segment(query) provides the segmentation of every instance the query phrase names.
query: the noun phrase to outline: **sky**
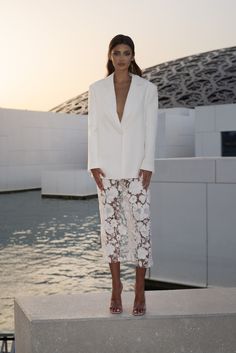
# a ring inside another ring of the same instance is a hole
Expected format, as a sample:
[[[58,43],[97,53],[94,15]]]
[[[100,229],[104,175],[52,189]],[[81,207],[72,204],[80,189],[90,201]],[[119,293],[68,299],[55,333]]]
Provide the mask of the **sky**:
[[[124,34],[131,37],[135,45],[135,60],[142,70],[164,62],[216,49],[224,48],[236,45],[236,0],[231,0],[0,0],[0,108],[7,108],[40,111],[46,111],[88,90],[89,84],[106,76],[106,67],[108,47],[111,40],[116,34]]]

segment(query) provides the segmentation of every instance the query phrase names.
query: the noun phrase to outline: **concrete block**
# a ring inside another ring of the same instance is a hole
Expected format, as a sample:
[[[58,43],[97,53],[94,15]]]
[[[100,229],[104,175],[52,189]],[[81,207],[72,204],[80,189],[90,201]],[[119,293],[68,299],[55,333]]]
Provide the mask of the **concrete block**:
[[[185,108],[181,107],[178,107],[174,108],[169,108],[159,109],[160,112],[164,112],[168,114],[169,115],[173,115],[171,114],[176,115],[176,114],[179,115],[186,116],[190,115],[193,110],[192,108]]]
[[[60,195],[75,195],[76,192],[75,187],[75,177],[76,171],[70,170],[60,170],[62,171],[51,172],[53,171],[49,172],[54,175],[54,181],[57,185],[57,194]],[[42,194],[44,194],[44,188],[42,188]]]
[[[219,183],[236,183],[236,157],[224,157],[216,159],[216,182]]]
[[[192,285],[207,286],[207,246],[206,223],[206,184],[190,183],[157,183],[153,182],[151,185],[151,207],[153,255],[154,263],[151,269],[151,278],[176,283],[180,283]]]
[[[56,295],[36,297],[20,297],[15,299],[15,325],[16,353],[23,353],[125,353],[129,352],[142,353],[151,353],[156,352],[160,353],[187,352],[197,353],[201,352],[208,353],[236,353],[236,337],[235,333],[236,317],[236,288],[210,288],[204,289],[146,292],[147,312],[144,317],[134,317],[130,314],[133,302],[133,293],[124,291],[123,298],[124,312],[120,315],[113,315],[109,313],[108,308],[110,297],[110,292],[98,293],[86,293],[66,295]]]
[[[157,159],[155,162],[155,173],[152,178],[153,183],[154,182],[215,182],[215,162],[214,158],[170,158],[166,159]]]
[[[189,116],[177,114],[166,114],[166,135],[169,140],[174,144],[175,144],[175,140],[179,140],[180,139],[182,135],[194,135],[194,120],[193,116]]]
[[[96,184],[94,180],[90,175],[87,170],[83,169],[67,169],[61,170],[58,169],[54,170],[44,170],[41,177],[42,191],[41,190],[42,195],[53,195],[76,196],[81,196],[96,195],[97,191]]]
[[[194,155],[194,146],[192,142],[191,144],[181,145],[170,145],[166,146],[166,152],[163,158],[178,158],[189,157],[193,157]],[[188,139],[188,137],[184,137],[183,140],[187,141]],[[190,139],[192,139],[191,137]]]
[[[220,132],[211,132],[207,133],[202,133],[202,145],[203,155],[206,156],[210,156],[217,157],[221,156],[221,136]]]
[[[195,157],[197,157],[204,156],[203,143],[203,136],[201,132],[197,133],[199,132],[195,133],[195,154],[194,152]]]
[[[215,106],[216,126],[216,131],[220,132],[221,131],[236,131],[236,104],[226,104],[228,105],[222,104],[224,105],[217,105]]]
[[[236,286],[236,206],[236,184],[208,184],[208,208],[207,212],[208,218],[208,285],[232,286]]]
[[[195,110],[195,131],[196,133],[203,132],[215,132],[215,106],[204,106],[200,107],[196,107]]]
[[[45,128],[43,128],[39,130],[40,144],[40,148],[41,150],[45,150],[46,152],[52,148],[52,144],[51,139],[52,132],[51,129]]]
[[[193,109],[181,109],[176,108],[170,109],[160,110],[158,114],[158,128],[157,135],[156,154],[155,154],[157,158],[162,158],[189,157],[193,157],[194,153],[194,118]]]
[[[1,135],[0,138],[0,166],[6,166],[8,162],[8,136]]]
[[[41,167],[36,165],[31,165],[33,166],[10,166],[2,167],[1,170],[3,174],[1,178],[0,179],[0,190],[2,191],[21,190],[33,188],[31,189],[38,188],[38,187],[40,179]]]
[[[0,166],[0,191],[6,191],[8,188],[8,167],[2,166]]]
[[[20,173],[9,179],[7,189],[5,189],[5,181],[0,178],[0,189],[5,191],[10,190],[21,189],[27,179],[29,184],[25,188],[30,189],[34,185],[36,180],[40,182],[40,174],[33,174],[33,172],[39,170],[35,168],[35,164],[40,167],[40,172],[45,164],[47,169],[54,168],[58,165],[62,168],[66,165],[68,169],[74,166],[78,168],[85,168],[87,161],[87,117],[83,116],[64,114],[57,114],[50,112],[41,112],[20,110],[8,109],[0,109],[1,135],[4,139],[0,139],[0,148],[4,143],[4,149],[0,149],[0,166],[21,167]],[[40,188],[42,184],[38,183],[36,187]],[[29,167],[31,168],[31,172],[27,175]]]

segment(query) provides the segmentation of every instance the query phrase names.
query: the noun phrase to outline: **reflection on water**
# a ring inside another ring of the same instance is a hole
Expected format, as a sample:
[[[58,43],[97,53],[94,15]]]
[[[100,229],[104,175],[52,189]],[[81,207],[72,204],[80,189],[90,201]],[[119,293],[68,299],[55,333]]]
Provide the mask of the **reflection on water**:
[[[15,296],[32,295],[47,295],[59,293],[85,292],[110,290],[111,284],[109,266],[103,262],[100,244],[100,224],[98,202],[97,198],[84,200],[49,199],[41,198],[41,192],[37,190],[22,193],[0,194],[0,332],[14,330],[13,315],[13,301]],[[122,264],[121,271],[125,290],[133,290],[134,274],[134,269],[132,265]]]

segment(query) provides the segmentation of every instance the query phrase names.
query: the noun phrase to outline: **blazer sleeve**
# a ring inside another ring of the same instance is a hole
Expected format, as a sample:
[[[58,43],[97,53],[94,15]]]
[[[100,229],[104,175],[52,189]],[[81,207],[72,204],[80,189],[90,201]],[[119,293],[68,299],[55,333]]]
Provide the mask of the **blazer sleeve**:
[[[98,163],[98,126],[97,115],[96,104],[94,88],[91,84],[89,87],[88,96],[88,167],[87,165],[88,170],[95,168],[99,168],[100,167]]]
[[[144,158],[141,165],[140,169],[152,171],[154,175],[155,170],[154,159],[155,159],[156,139],[157,132],[158,114],[158,94],[157,87],[153,84],[148,86],[146,95],[145,100],[145,151]]]

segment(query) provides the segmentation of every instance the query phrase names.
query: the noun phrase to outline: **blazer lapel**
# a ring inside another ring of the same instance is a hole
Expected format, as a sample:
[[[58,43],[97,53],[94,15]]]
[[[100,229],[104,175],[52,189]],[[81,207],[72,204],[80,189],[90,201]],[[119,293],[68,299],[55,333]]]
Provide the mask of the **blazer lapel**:
[[[129,115],[132,110],[133,104],[135,104],[135,99],[138,82],[136,79],[137,79],[137,75],[131,73],[132,77],[131,83],[129,89],[124,108],[123,113],[122,119],[120,122],[117,112],[116,98],[114,82],[114,71],[113,73],[112,73],[106,78],[107,82],[107,93],[106,98],[107,102],[109,102],[107,106],[108,106],[111,114],[111,118],[114,119],[115,124],[120,128],[125,125],[127,119]]]

